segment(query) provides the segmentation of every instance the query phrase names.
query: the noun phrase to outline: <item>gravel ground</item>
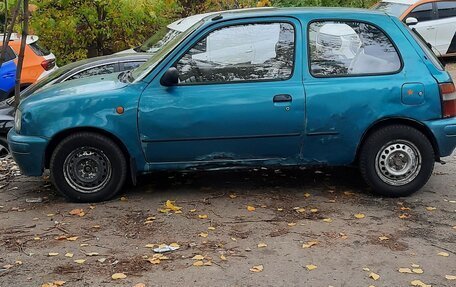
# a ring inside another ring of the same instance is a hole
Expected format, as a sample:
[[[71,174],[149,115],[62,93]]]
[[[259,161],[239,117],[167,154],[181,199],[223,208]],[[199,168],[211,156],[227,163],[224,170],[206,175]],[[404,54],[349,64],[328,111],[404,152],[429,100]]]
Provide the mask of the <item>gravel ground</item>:
[[[56,193],[47,178],[31,178],[20,176],[11,161],[2,162],[0,168],[0,286],[46,286],[56,286],[66,281],[63,286],[133,286],[142,283],[146,286],[285,286],[373,286],[380,287],[425,286],[456,286],[456,280],[449,280],[456,276],[456,156],[446,158],[447,165],[437,164],[430,182],[419,192],[407,198],[391,199],[373,195],[361,179],[357,170],[348,168],[316,170],[257,170],[238,172],[214,172],[189,174],[161,173],[141,178],[138,187],[127,187],[124,194],[108,202],[90,205],[68,203]],[[152,251],[158,244],[172,244],[180,248],[160,256]],[[113,280],[114,273],[122,273],[126,278]],[[456,75],[456,64],[450,64],[447,68]],[[175,204],[164,205],[167,200],[173,200]]]

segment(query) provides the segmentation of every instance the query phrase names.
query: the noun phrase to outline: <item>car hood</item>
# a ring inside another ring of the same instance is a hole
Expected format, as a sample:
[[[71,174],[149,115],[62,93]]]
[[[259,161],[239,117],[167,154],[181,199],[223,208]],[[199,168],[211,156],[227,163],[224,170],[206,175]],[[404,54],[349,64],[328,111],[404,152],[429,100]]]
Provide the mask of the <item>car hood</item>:
[[[20,107],[27,104],[38,101],[48,101],[52,102],[54,98],[60,100],[63,98],[70,100],[74,97],[85,96],[101,96],[107,92],[122,88],[128,85],[129,83],[122,82],[118,79],[119,73],[112,73],[114,74],[101,75],[79,79],[69,81],[52,85],[36,92],[21,100]]]

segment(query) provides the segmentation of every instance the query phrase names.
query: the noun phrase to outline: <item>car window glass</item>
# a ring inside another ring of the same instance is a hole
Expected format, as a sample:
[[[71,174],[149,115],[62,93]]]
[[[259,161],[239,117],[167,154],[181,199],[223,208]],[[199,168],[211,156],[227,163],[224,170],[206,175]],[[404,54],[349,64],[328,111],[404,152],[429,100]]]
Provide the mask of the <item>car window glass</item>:
[[[124,62],[123,65],[123,71],[126,71],[134,69],[138,67],[146,61],[134,61],[132,62]]]
[[[446,1],[442,2],[437,2],[437,4],[439,19],[449,18],[452,17],[456,17],[456,1]]]
[[[426,3],[428,4],[423,4],[419,6],[418,6],[411,11],[405,19],[409,17],[413,17],[417,19],[420,23],[421,22],[432,20],[432,12],[433,8],[432,7],[432,3]]]
[[[29,46],[34,52],[37,56],[45,56],[50,55],[50,51],[46,49],[42,46],[40,44],[38,40],[37,42],[36,42],[29,44]]]
[[[7,45],[5,56],[4,62],[6,62],[16,59],[16,55],[12,48],[8,46]],[[0,49],[2,49],[2,47],[0,44]]]
[[[310,62],[311,75],[324,77],[390,73],[397,72],[401,67],[401,60],[395,48],[387,36],[377,28],[369,24],[349,21],[345,22],[328,21],[312,22],[309,28]]]
[[[284,80],[291,77],[294,63],[294,45],[295,33],[293,25],[286,23],[264,23],[258,24],[237,25],[226,27],[213,31],[193,46],[176,64],[179,74],[180,84],[199,83],[219,83],[261,80]]]
[[[114,73],[115,71],[115,64],[109,64],[105,65],[99,66],[88,69],[87,69],[76,74],[67,79],[67,80],[71,80],[83,78],[91,76],[107,74]]]

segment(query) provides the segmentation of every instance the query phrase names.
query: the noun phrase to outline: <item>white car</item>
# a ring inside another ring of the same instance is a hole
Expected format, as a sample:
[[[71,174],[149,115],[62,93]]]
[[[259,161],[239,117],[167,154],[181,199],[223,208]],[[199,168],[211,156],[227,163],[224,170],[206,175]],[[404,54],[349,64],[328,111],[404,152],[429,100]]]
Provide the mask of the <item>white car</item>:
[[[432,45],[434,52],[439,56],[456,56],[456,0],[448,0],[444,1],[440,0],[383,0],[372,7],[374,9],[380,10],[397,17],[417,31],[428,43]]]

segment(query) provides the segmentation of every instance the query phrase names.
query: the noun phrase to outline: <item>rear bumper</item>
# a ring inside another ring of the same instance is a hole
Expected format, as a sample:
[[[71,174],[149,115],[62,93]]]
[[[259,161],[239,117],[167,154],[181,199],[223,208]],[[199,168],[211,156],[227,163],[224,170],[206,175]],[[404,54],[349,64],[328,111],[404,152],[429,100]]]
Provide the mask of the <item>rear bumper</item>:
[[[442,157],[450,156],[456,148],[456,118],[449,118],[447,119],[436,120],[430,121],[425,121],[424,123],[432,132],[436,140],[439,150],[439,156]]]
[[[23,136],[16,133],[14,129],[11,129],[8,134],[8,142],[12,156],[18,165],[22,173],[23,174],[29,176],[39,176],[43,174],[44,168],[44,155],[48,140],[40,137],[27,136]]]

